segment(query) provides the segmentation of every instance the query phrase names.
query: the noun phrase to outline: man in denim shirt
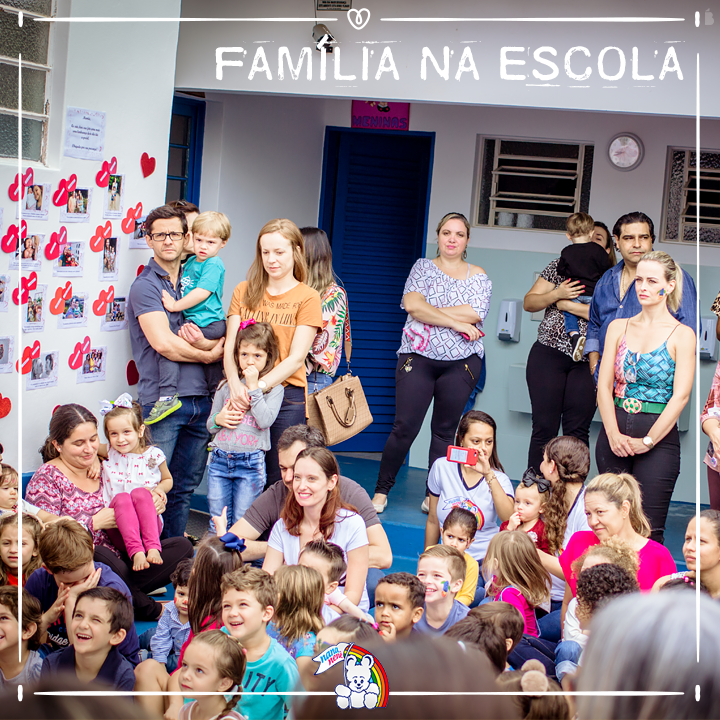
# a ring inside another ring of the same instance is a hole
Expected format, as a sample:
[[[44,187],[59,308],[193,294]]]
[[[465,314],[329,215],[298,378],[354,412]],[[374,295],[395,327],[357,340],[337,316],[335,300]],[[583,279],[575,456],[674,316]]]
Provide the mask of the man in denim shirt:
[[[634,285],[637,266],[642,256],[653,249],[654,227],[652,220],[644,213],[635,211],[622,216],[616,222],[613,229],[614,241],[622,257],[621,261],[605,273],[596,285],[589,311],[589,318],[584,353],[589,355],[590,369],[597,381],[599,362],[603,353],[607,328],[612,321],[619,318],[630,318],[640,313],[641,309]],[[683,269],[683,292],[680,306],[674,316],[682,323],[690,327],[697,333],[696,321],[697,291],[692,277]]]

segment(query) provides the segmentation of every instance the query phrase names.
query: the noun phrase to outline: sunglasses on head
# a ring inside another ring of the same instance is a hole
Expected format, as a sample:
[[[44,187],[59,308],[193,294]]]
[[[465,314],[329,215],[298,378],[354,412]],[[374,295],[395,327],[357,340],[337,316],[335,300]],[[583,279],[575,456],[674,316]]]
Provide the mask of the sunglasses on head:
[[[456,212],[452,212],[445,214],[441,220],[441,222],[445,221],[448,218],[452,218],[456,217],[461,218],[467,222],[468,222],[466,217],[462,213]]]
[[[530,487],[534,484],[537,484],[539,493],[545,493],[551,490],[551,483],[543,477],[539,477],[531,467],[530,469],[526,470],[520,482],[523,487]]]

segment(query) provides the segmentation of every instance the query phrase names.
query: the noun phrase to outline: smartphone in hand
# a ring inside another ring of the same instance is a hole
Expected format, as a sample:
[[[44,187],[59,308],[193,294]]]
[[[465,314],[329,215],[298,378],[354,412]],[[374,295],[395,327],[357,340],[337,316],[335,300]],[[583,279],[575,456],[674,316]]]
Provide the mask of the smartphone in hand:
[[[477,449],[468,448],[450,445],[448,448],[447,453],[447,460],[453,462],[475,466],[478,460],[478,453]]]

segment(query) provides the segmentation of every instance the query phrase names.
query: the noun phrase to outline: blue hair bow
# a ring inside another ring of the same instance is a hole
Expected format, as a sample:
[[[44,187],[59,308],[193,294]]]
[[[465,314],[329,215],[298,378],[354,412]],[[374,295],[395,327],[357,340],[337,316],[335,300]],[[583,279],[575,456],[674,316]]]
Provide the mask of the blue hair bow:
[[[221,542],[225,545],[225,548],[229,550],[233,550],[237,551],[241,553],[246,549],[246,545],[243,540],[233,533],[228,532],[220,538]]]

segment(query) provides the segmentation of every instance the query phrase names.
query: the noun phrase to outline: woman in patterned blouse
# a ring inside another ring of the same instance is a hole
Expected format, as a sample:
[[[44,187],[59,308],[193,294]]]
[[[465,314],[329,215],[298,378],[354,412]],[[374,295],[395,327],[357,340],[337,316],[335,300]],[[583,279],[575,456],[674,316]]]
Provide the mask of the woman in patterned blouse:
[[[304,239],[305,255],[308,268],[307,284],[318,292],[321,298],[323,323],[322,330],[316,336],[306,362],[308,393],[319,391],[332,384],[340,362],[344,337],[350,340],[349,327],[348,302],[346,291],[341,287],[332,267],[332,252],[326,233],[321,229],[314,227],[305,227],[300,229]],[[343,333],[346,326],[348,333]]]
[[[420,258],[414,265],[406,282],[401,306],[408,314],[399,351],[395,378],[396,386],[396,413],[392,431],[384,448],[373,503],[378,512],[382,512],[387,504],[387,496],[395,482],[395,477],[421,427],[430,403],[434,401],[431,429],[432,435],[429,451],[429,468],[440,457],[446,454],[447,446],[453,443],[456,428],[466,403],[480,376],[484,354],[481,328],[488,311],[492,292],[492,284],[483,268],[466,262],[471,225],[461,213],[447,213],[437,226],[438,253],[435,259]],[[427,513],[429,505],[426,488],[422,509]]]
[[[48,437],[40,451],[44,463],[34,474],[27,487],[26,500],[44,511],[60,516],[71,517],[85,527],[92,535],[95,548],[94,560],[107,565],[121,577],[131,591],[136,620],[157,620],[162,612],[162,605],[146,594],[169,583],[170,577],[179,561],[193,555],[193,547],[186,538],[177,537],[162,541],[163,565],[152,565],[146,570],[133,572],[130,558],[116,549],[109,540],[105,530],[116,527],[114,510],[104,506],[102,480],[97,463],[99,440],[96,417],[88,410],[79,404],[69,404],[58,407],[51,418]],[[165,501],[160,501],[161,508],[156,505],[159,514],[164,510]]]
[[[710,439],[704,461],[707,467],[708,483],[711,509],[720,510],[720,361],[716,367],[710,391],[700,420],[703,431]],[[711,309],[718,317],[716,333],[720,341],[720,295],[719,293]]]

